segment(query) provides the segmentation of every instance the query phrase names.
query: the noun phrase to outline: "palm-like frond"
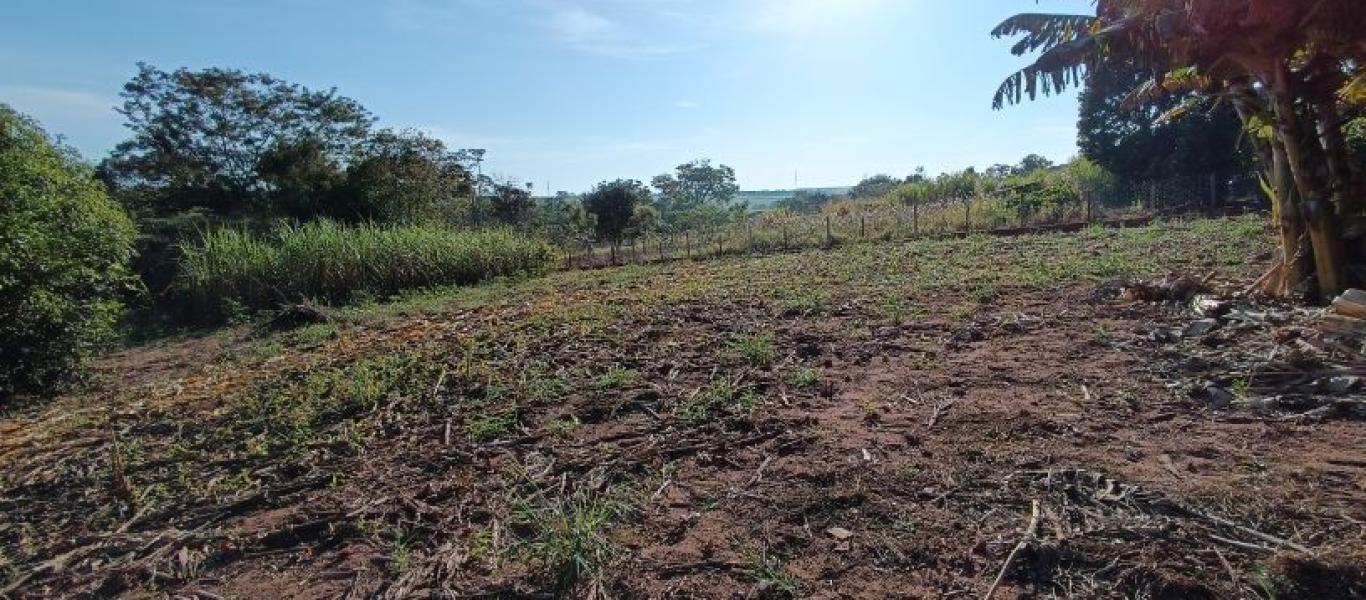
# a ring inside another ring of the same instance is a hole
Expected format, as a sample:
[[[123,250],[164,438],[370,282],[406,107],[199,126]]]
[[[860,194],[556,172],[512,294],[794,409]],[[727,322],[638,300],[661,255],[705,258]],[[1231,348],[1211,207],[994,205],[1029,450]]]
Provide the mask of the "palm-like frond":
[[[993,99],[993,109],[1000,109],[1007,104],[1018,104],[1026,94],[1033,101],[1041,91],[1045,96],[1064,91],[1070,86],[1075,86],[1081,83],[1085,67],[1097,48],[1094,37],[1086,36],[1049,48],[1032,64],[1007,77],[998,88]]]
[[[990,31],[993,38],[1024,36],[1012,48],[1011,52],[1018,56],[1043,48],[1048,49],[1071,42],[1089,33],[1096,20],[1094,16],[1084,15],[1029,13],[1024,13],[1010,17]]]
[[[1102,58],[1102,49],[1120,40],[1131,43],[1135,28],[1142,23],[1135,15],[1125,15],[1115,19],[1104,20],[1087,15],[1055,15],[1028,13],[1009,18],[992,30],[993,36],[1025,34],[1025,38],[1015,45],[1012,51],[1018,55],[1042,48],[1042,54],[1035,62],[1007,78],[999,87],[994,97],[993,108],[1000,109],[1006,104],[1018,104],[1026,94],[1033,101],[1041,91],[1044,95],[1062,92],[1071,86],[1080,85],[1086,67]],[[1117,7],[1123,4],[1120,0],[1111,0]]]

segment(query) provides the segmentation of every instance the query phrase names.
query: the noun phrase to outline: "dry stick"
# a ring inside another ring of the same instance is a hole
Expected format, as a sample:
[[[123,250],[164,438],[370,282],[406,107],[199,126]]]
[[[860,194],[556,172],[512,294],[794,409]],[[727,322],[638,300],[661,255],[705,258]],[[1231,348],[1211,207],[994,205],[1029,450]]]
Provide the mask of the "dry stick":
[[[949,408],[953,406],[956,402],[955,400],[948,400],[937,403],[931,416],[926,423],[927,429],[931,429],[935,426],[942,415]]]
[[[1033,540],[1040,516],[1040,502],[1035,498],[1032,502],[1032,513],[1029,523],[1020,540],[1010,553],[994,581],[984,596],[982,600],[990,600],[1001,583],[1019,553]]]
[[[1276,544],[1293,549],[1309,556],[1314,556],[1315,552],[1304,546],[1288,540],[1241,525],[1234,523],[1226,519],[1212,515],[1193,511],[1196,514],[1210,521],[1236,530],[1260,539],[1264,541]]]

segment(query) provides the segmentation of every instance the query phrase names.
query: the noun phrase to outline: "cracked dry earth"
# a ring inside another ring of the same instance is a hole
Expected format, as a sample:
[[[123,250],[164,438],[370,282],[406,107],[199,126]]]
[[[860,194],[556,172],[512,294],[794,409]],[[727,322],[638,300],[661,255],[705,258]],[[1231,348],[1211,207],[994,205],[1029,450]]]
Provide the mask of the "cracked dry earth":
[[[10,597],[359,598],[560,597],[665,598],[981,598],[1001,574],[994,598],[1366,598],[1366,474],[1362,422],[1344,419],[1305,423],[1204,407],[1170,381],[1156,350],[1140,342],[1156,327],[1179,327],[1193,318],[1184,306],[1125,302],[1112,283],[1176,270],[1216,274],[1216,281],[1249,282],[1267,261],[1268,239],[1257,218],[1062,235],[869,245],[753,259],[568,273],[353,315],[344,325],[250,340],[236,332],[126,351],[103,362],[104,380],[86,393],[18,410],[1,423],[0,590]]]

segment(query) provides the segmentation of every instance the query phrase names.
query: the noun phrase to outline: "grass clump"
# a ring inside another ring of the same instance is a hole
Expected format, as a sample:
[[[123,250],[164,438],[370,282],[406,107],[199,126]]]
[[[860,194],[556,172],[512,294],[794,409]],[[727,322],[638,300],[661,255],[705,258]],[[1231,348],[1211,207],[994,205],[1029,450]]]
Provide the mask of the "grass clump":
[[[471,422],[467,427],[467,432],[472,439],[479,442],[485,442],[493,440],[513,430],[520,423],[516,411],[507,410],[483,416]]]
[[[764,365],[772,362],[775,355],[775,337],[769,333],[742,336],[733,341],[731,345],[732,349],[742,356],[745,360],[754,365]]]
[[[790,382],[793,387],[799,389],[808,389],[816,387],[820,381],[820,372],[815,369],[809,368],[800,368],[791,375]]]
[[[296,226],[281,226],[265,237],[237,229],[218,229],[205,232],[197,242],[182,244],[176,291],[193,304],[220,316],[228,301],[259,309],[310,298],[342,303],[360,297],[388,296],[403,291],[441,286],[474,284],[501,276],[542,272],[552,264],[553,252],[549,245],[509,230],[460,231],[434,226],[345,225],[327,220]]]
[[[609,369],[600,376],[597,381],[597,386],[603,390],[617,390],[622,389],[634,382],[637,376],[636,372],[631,370],[613,367]]]
[[[521,545],[534,557],[540,561],[552,580],[557,594],[570,595],[576,590],[600,584],[603,571],[621,550],[608,536],[608,530],[616,518],[628,511],[626,507],[608,498],[579,493],[566,498],[550,498],[542,496],[517,502],[516,524],[526,531]]]
[[[744,552],[745,565],[743,573],[758,584],[762,589],[789,596],[794,595],[801,590],[800,581],[790,574],[781,560],[775,556],[762,549],[750,549]]]

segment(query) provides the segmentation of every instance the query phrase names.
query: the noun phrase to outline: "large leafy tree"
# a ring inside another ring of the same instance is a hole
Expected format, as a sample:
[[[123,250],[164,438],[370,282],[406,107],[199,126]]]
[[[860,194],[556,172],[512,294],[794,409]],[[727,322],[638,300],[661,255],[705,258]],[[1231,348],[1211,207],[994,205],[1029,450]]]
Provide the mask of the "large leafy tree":
[[[357,101],[338,95],[334,90],[316,91],[266,75],[227,69],[165,71],[140,63],[138,74],[123,87],[121,112],[133,137],[119,145],[101,167],[106,176],[121,188],[142,191],[136,197],[155,205],[152,210],[161,212],[199,207],[221,214],[261,209],[292,176],[281,177],[281,171],[294,170],[293,177],[308,169],[282,166],[282,160],[301,160],[315,167],[345,162],[368,137],[373,118]]]
[[[673,174],[664,174],[654,177],[651,183],[657,193],[657,202],[663,219],[672,221],[681,214],[696,210],[705,205],[712,204],[727,208],[733,207],[739,190],[734,170],[726,165],[712,165],[709,159],[701,159],[678,166]]]
[[[1216,202],[1228,193],[1229,184],[1237,180],[1246,180],[1252,169],[1252,158],[1237,114],[1230,103],[1204,99],[1191,93],[1172,93],[1135,106],[1129,105],[1131,92],[1151,78],[1152,74],[1120,63],[1089,72],[1081,95],[1078,144],[1082,154],[1099,165],[1130,182],[1141,182],[1184,177],[1209,176],[1213,181],[1210,200]],[[1192,100],[1205,102],[1180,119],[1164,120],[1162,116]]]
[[[1202,98],[1218,98],[1234,106],[1245,128],[1257,136],[1256,148],[1272,200],[1282,251],[1281,263],[1264,279],[1270,292],[1287,293],[1301,288],[1326,297],[1365,277],[1366,254],[1360,234],[1363,211],[1362,175],[1352,164],[1342,125],[1361,113],[1366,96],[1366,3],[1356,0],[1097,0],[1095,15],[1021,14],[1006,20],[993,31],[993,36],[1022,36],[1012,50],[1017,56],[1039,50],[1040,57],[1002,83],[993,101],[997,107],[1077,85],[1087,73],[1131,67],[1152,75],[1127,95],[1129,103],[1136,106],[1174,92],[1193,93],[1189,99],[1161,117],[1178,118]]]
[[[594,189],[582,197],[583,208],[594,217],[594,223],[599,239],[607,240],[611,244],[612,260],[616,263],[616,254],[631,223],[637,207],[648,203],[650,199],[650,190],[639,181],[622,179],[598,184]]]
[[[440,140],[416,131],[381,130],[368,137],[357,147],[345,174],[345,185],[338,194],[316,198],[312,214],[353,221],[413,222],[430,221],[465,224],[471,220],[471,177],[467,167],[468,151],[452,151]]]

